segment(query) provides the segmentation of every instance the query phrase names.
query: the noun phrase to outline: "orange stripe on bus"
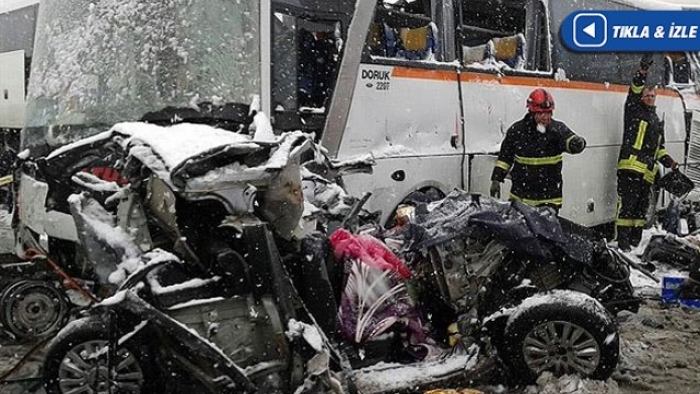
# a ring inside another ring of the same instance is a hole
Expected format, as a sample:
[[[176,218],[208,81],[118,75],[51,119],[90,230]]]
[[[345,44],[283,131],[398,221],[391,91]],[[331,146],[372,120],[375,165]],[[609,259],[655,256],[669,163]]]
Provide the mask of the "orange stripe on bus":
[[[627,93],[629,86],[627,85],[612,84],[589,82],[571,81],[557,81],[553,79],[537,77],[509,76],[494,74],[486,74],[471,72],[463,72],[460,77],[463,82],[472,83],[496,83],[504,85],[543,87],[585,90],[603,91],[621,93]],[[453,71],[441,70],[431,70],[403,67],[394,67],[391,76],[397,78],[418,79],[442,81],[457,81],[457,73]],[[666,89],[658,89],[656,94],[672,97],[678,97],[678,93],[674,91]]]
[[[449,81],[457,81],[457,76],[456,72],[440,70],[431,70],[401,67],[394,67],[392,73],[392,77],[404,78]]]

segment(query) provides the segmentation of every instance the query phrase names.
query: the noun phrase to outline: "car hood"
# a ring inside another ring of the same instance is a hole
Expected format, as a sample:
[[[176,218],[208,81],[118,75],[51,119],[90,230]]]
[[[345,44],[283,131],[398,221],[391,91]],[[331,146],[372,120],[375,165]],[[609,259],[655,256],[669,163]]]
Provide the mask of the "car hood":
[[[264,185],[272,175],[280,171],[295,157],[312,143],[309,135],[299,132],[286,133],[271,141],[256,141],[250,136],[231,132],[206,125],[184,123],[171,126],[161,126],[139,122],[116,123],[110,130],[61,147],[53,152],[46,158],[49,167],[67,160],[73,152],[81,151],[110,142],[116,142],[124,152],[124,157],[133,156],[175,189],[183,191],[190,189],[196,190],[205,186],[209,189],[220,187],[224,188],[231,183],[251,183],[256,186]]]

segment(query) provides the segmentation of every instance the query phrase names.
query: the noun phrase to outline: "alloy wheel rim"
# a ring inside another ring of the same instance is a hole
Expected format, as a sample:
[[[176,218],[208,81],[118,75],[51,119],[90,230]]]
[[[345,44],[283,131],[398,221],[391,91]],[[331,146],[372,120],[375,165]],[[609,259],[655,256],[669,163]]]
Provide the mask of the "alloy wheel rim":
[[[597,342],[590,332],[583,328],[570,322],[560,321],[550,321],[539,325],[534,328],[526,335],[522,349],[525,362],[530,369],[538,374],[544,371],[549,371],[558,376],[575,373],[585,376],[591,376],[600,363],[601,351]]]
[[[58,384],[62,393],[101,394],[116,393],[123,394],[141,394],[141,387],[144,379],[143,372],[136,357],[125,348],[118,349],[116,359],[112,361],[111,373],[108,369],[108,349],[106,340],[94,340],[80,343],[69,350],[62,359],[59,367]]]

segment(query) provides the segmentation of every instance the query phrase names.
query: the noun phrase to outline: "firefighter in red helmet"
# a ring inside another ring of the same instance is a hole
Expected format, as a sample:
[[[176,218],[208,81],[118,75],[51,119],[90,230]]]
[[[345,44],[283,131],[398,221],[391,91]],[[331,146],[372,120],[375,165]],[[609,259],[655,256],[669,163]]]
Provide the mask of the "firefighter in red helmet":
[[[563,153],[577,154],[583,151],[586,145],[585,139],[571,131],[564,123],[553,119],[552,114],[555,107],[554,100],[550,92],[540,87],[531,92],[527,100],[527,113],[523,118],[510,126],[502,143],[499,155],[492,173],[490,193],[492,197],[500,197],[500,185],[510,172],[512,183],[509,200],[520,201],[533,206],[547,206],[559,210],[562,204],[562,173]]]

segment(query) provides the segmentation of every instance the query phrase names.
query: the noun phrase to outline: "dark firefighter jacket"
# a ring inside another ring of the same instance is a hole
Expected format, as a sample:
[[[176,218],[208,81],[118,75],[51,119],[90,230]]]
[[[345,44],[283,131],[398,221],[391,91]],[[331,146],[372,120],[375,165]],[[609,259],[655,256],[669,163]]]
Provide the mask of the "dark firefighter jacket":
[[[581,152],[586,145],[578,145],[574,151],[569,146],[572,139],[578,136],[563,123],[553,119],[544,134],[537,131],[534,118],[529,112],[523,119],[514,123],[508,130],[505,138],[501,145],[500,153],[491,177],[492,181],[502,182],[510,171],[512,181],[512,185],[510,198],[532,205],[550,204],[560,207],[562,203],[562,153],[566,152],[575,154]]]
[[[657,161],[662,162],[667,168],[672,166],[673,160],[665,149],[664,125],[657,115],[655,107],[647,107],[641,102],[641,98],[647,77],[638,71],[634,76],[630,86],[625,104],[623,141],[620,150],[618,165],[618,171],[630,171],[638,174],[650,183],[654,182],[658,168]]]

